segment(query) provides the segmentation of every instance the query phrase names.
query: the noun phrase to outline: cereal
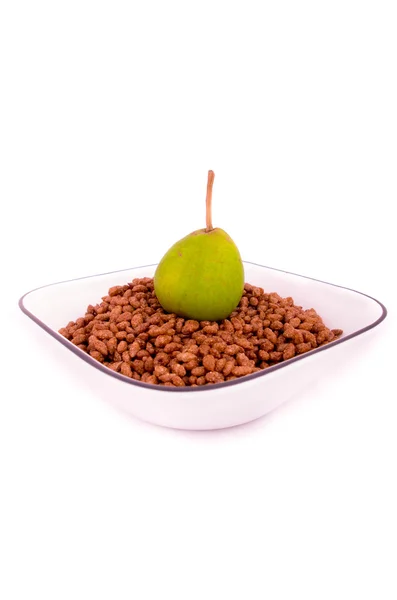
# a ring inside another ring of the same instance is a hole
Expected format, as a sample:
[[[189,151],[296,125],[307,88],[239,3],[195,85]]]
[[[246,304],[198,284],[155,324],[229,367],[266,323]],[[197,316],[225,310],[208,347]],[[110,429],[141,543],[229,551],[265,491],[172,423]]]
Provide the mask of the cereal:
[[[295,306],[292,297],[282,298],[276,293],[265,293],[263,289],[246,283],[239,305],[226,320],[216,322],[187,319],[164,312],[156,297],[152,278],[142,278],[125,285],[112,287],[99,304],[88,306],[85,315],[59,329],[59,333],[93,358],[112,370],[132,379],[146,383],[170,387],[202,386],[234,380],[251,374],[301,355],[340,337],[344,332],[340,329],[329,330],[313,308],[305,310],[300,306]]]

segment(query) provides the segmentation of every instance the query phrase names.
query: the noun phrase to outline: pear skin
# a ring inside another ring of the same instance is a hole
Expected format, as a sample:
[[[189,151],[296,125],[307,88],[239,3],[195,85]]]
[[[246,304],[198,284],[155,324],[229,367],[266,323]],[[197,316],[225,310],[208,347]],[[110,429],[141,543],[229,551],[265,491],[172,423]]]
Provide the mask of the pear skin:
[[[205,320],[217,321],[228,317],[238,304],[243,294],[244,282],[244,270],[239,250],[229,235],[223,230],[218,228],[208,230],[204,229],[195,231],[175,243],[167,252],[159,263],[154,276],[154,284],[155,292],[160,303],[166,311],[188,318],[200,321]]]

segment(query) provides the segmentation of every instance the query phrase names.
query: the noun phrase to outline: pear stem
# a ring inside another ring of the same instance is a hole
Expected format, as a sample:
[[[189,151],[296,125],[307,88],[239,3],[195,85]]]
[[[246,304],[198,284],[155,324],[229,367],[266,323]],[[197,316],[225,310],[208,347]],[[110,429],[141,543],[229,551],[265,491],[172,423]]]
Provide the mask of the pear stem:
[[[208,174],[207,190],[206,201],[206,232],[213,230],[212,221],[212,191],[214,180],[215,175],[213,171],[209,169]]]

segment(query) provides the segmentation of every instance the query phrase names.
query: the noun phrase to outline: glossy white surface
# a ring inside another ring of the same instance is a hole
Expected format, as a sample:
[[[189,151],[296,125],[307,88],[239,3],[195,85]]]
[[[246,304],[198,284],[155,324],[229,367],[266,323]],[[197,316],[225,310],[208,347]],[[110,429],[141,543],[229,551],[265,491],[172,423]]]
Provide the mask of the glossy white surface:
[[[305,386],[320,377],[334,377],[338,363],[348,360],[350,355],[355,352],[355,344],[366,344],[375,330],[361,331],[376,323],[382,316],[383,308],[376,300],[357,292],[297,275],[249,263],[244,263],[246,281],[264,288],[266,292],[276,292],[285,297],[292,296],[296,304],[309,308],[315,308],[329,328],[340,328],[344,330],[343,341],[332,343],[322,349],[284,363],[281,368],[265,370],[260,376],[248,377],[233,383],[183,391],[139,384],[121,376],[116,376],[108,369],[100,368],[96,361],[76,363],[75,356],[86,359],[86,355],[57,333],[60,328],[84,314],[87,305],[98,303],[110,287],[127,283],[136,277],[152,276],[156,266],[142,267],[120,272],[99,275],[50,285],[33,291],[25,295],[21,303],[23,308],[50,330],[57,340],[66,346],[63,359],[84,374],[84,378],[98,394],[134,416],[155,424],[174,428],[198,430],[216,429],[239,425],[260,417],[274,409],[294,395],[304,392]],[[73,349],[75,354],[68,353],[66,349]]]

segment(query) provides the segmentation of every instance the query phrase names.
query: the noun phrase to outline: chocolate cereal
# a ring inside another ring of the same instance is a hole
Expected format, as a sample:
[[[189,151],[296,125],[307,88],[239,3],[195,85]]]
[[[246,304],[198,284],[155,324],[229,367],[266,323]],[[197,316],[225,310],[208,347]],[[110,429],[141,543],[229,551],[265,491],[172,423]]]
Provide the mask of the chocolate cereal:
[[[190,320],[164,311],[156,297],[152,278],[139,278],[128,284],[110,288],[99,304],[89,305],[84,316],[68,324],[58,332],[83,351],[110,369],[135,380],[166,386],[201,386],[233,380],[259,371],[329,343],[342,335],[342,329],[328,329],[322,319],[313,308],[305,310],[300,306],[296,306],[291,297],[283,298],[276,293],[267,293],[261,288],[245,284],[243,295],[238,306],[228,319],[218,322]]]

